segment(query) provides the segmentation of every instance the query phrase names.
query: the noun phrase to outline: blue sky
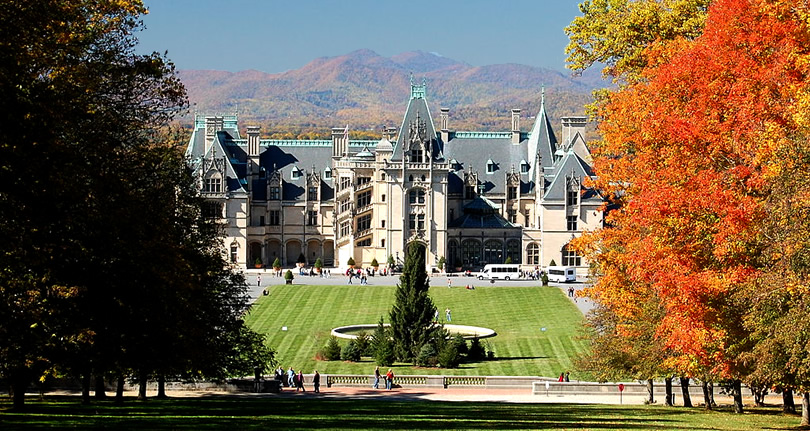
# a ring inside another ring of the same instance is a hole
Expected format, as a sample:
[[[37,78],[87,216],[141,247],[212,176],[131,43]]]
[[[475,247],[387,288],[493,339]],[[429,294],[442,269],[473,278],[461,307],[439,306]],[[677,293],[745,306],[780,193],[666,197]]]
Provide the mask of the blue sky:
[[[361,48],[368,48],[384,56],[419,50],[438,54],[476,66],[490,64],[517,63],[564,71],[567,38],[563,30],[579,12],[578,5],[582,0],[434,0],[430,1],[416,0],[387,1],[383,0],[143,0],[151,12],[143,18],[146,29],[137,35],[141,52],[166,51],[179,69],[205,69],[235,71],[253,69],[273,73],[299,68],[317,57],[342,55]]]

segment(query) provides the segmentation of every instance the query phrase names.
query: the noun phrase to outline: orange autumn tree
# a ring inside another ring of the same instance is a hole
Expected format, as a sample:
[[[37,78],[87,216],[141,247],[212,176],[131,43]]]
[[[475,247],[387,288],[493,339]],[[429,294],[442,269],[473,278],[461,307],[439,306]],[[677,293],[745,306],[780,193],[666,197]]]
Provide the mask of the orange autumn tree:
[[[637,81],[610,95],[599,110],[602,139],[594,149],[594,166],[598,176],[597,185],[618,208],[607,215],[605,229],[583,236],[576,244],[594,264],[596,282],[586,294],[627,322],[634,322],[646,297],[658,296],[665,311],[657,324],[656,334],[669,353],[666,365],[686,375],[706,375],[735,382],[735,403],[741,412],[739,381],[748,371],[748,364],[738,360],[735,352],[747,335],[740,316],[746,311],[729,300],[737,288],[758,275],[762,262],[758,259],[765,244],[761,228],[765,222],[768,186],[767,167],[793,126],[788,110],[797,87],[805,86],[808,37],[807,29],[792,1],[740,0],[716,0],[709,9],[704,33],[693,40],[678,39],[651,47],[646,53],[648,60]],[[633,326],[616,330],[633,333]]]

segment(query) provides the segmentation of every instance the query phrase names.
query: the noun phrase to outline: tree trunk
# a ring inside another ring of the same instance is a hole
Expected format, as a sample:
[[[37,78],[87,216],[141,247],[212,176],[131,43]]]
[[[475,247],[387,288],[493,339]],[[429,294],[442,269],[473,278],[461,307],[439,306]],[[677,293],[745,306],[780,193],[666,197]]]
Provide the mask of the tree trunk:
[[[666,399],[665,404],[667,406],[672,406],[674,405],[673,398],[674,398],[672,385],[672,378],[670,377],[666,377],[664,381],[665,383],[665,395]]]
[[[709,391],[709,395],[712,407],[716,407],[717,405],[714,399],[713,382],[709,382],[708,385]]]
[[[25,409],[25,393],[28,386],[28,381],[24,377],[16,376],[12,376],[11,381],[11,386],[13,402],[13,409],[16,411],[21,411]]]
[[[783,413],[794,414],[796,413],[796,410],[793,393],[792,389],[785,389],[782,393],[783,403],[783,407],[782,409]]]
[[[82,404],[90,404],[90,390],[91,376],[89,372],[85,372],[82,376],[81,384],[82,388]]]
[[[95,399],[106,399],[106,386],[104,378],[102,375],[97,375],[95,379]]]
[[[157,398],[167,398],[165,391],[165,376],[161,373],[158,377],[158,389]]]
[[[735,413],[742,414],[743,412],[743,406],[741,388],[741,380],[734,380],[732,383],[732,393],[734,404],[734,409]]]
[[[648,379],[646,383],[646,385],[648,393],[648,404],[653,404],[655,403],[654,394],[654,384],[653,379]]]
[[[138,381],[139,385],[138,395],[137,400],[146,400],[147,396],[146,391],[147,393],[147,377],[145,373],[141,372],[138,377]]]
[[[123,374],[119,374],[117,379],[116,390],[115,403],[121,405],[119,404],[123,404],[124,399],[123,396],[124,390],[125,378]]]
[[[802,398],[802,417],[800,425],[803,426],[810,426],[810,392],[804,392]]]
[[[689,392],[689,378],[685,377],[680,377],[680,382],[682,390],[682,394],[684,407],[692,407],[691,398]]]
[[[704,400],[704,408],[707,410],[711,410],[712,408],[709,386],[708,382],[704,381],[702,381],[701,386],[702,384],[702,388]]]

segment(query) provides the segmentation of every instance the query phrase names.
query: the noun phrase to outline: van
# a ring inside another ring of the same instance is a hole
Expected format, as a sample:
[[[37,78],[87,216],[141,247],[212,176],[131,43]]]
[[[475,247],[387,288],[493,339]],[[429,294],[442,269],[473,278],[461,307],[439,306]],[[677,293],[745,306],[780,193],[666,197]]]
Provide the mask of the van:
[[[481,280],[485,279],[494,280],[502,279],[505,280],[518,279],[520,275],[520,264],[487,264],[479,274],[477,279]]]
[[[546,268],[546,271],[549,281],[556,282],[572,282],[576,281],[576,268],[572,267],[554,266],[550,266]]]

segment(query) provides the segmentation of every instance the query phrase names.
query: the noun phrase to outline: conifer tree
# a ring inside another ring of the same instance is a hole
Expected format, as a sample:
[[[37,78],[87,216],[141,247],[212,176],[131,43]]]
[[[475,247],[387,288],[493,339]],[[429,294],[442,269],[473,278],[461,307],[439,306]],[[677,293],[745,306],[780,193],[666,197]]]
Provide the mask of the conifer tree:
[[[407,362],[413,362],[424,344],[432,339],[437,327],[433,325],[433,319],[435,307],[429,295],[429,283],[427,273],[425,269],[425,248],[421,244],[412,243],[408,248],[405,264],[395,296],[395,302],[390,313],[390,318],[395,352],[397,359]]]

